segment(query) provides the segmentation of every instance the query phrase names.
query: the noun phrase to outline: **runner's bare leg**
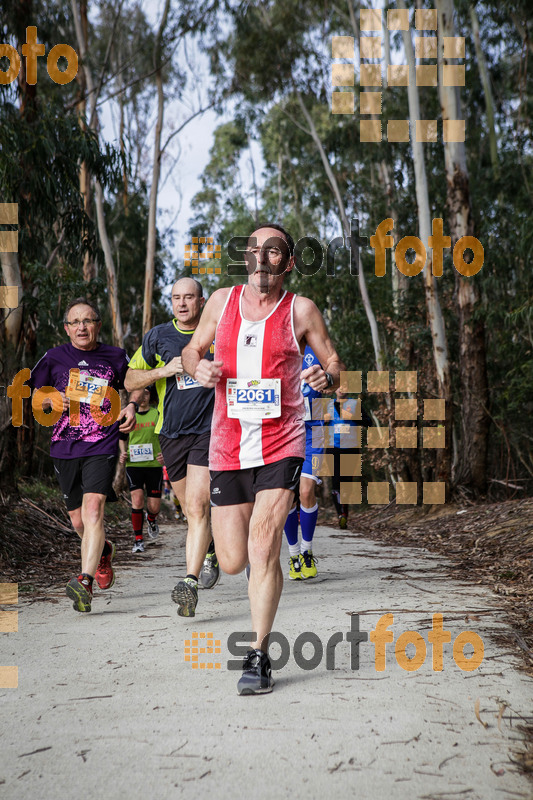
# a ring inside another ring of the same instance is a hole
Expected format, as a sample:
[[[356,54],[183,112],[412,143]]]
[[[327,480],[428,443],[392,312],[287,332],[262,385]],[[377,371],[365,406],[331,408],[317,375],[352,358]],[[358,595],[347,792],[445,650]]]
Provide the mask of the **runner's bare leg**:
[[[207,467],[188,464],[187,469],[185,500],[185,513],[187,518],[188,530],[186,542],[186,553],[187,573],[198,577],[211,540],[210,517],[210,488],[209,471]]]
[[[280,562],[280,553],[284,524],[294,499],[294,492],[287,489],[277,488],[257,492],[253,512],[250,522],[248,549],[250,564],[250,579],[248,588],[252,622],[252,628],[257,634],[257,640],[250,645],[267,653],[268,645],[268,634],[271,632],[283,585],[283,577]]]
[[[84,531],[81,545],[82,567],[82,572],[94,576],[98,567],[105,541],[104,524],[104,511],[106,499],[106,495],[95,493],[87,493],[83,495],[81,514]]]
[[[293,491],[279,488],[257,492],[255,504],[247,503],[238,505],[214,507],[212,511],[213,532],[218,560],[223,571],[233,574],[240,572],[250,562],[249,595],[253,630],[258,638],[250,645],[266,652],[268,645],[268,635],[271,631],[283,585],[283,578],[279,559],[281,546],[283,527],[294,498]]]
[[[248,549],[249,526],[254,504],[250,502],[236,505],[212,507],[211,512],[213,535],[217,556],[221,569],[228,574],[237,574],[243,571],[249,562]]]

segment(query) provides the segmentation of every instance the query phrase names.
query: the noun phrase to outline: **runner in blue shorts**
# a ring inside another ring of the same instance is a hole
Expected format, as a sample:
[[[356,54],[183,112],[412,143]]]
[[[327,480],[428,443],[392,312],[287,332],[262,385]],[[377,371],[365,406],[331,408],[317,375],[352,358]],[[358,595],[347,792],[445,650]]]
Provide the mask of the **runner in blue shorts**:
[[[314,390],[306,383],[302,381],[302,390],[305,406],[306,452],[299,485],[299,497],[300,505],[299,512],[296,504],[289,513],[284,528],[289,548],[289,577],[292,581],[317,577],[316,560],[313,555],[312,544],[318,513],[318,506],[316,498],[316,487],[322,483],[318,476],[324,451],[323,420],[312,418],[312,401],[322,397],[321,393]],[[306,369],[316,364],[321,365],[311,348],[306,346],[303,358],[302,369]],[[299,542],[298,529],[299,523],[301,528],[301,543]]]

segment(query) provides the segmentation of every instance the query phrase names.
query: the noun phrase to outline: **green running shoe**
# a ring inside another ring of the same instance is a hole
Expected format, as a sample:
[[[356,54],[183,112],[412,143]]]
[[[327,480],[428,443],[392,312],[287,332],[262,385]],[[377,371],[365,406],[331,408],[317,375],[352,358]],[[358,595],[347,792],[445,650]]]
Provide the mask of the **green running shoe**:
[[[194,617],[196,607],[198,600],[198,596],[197,583],[191,578],[187,578],[178,582],[172,591],[171,596],[173,601],[178,604],[178,615],[185,617]]]
[[[81,574],[77,578],[73,578],[66,586],[66,593],[68,597],[74,601],[73,606],[74,610],[84,613],[91,611],[91,604],[93,596],[92,588]]]
[[[311,551],[307,550],[299,555],[301,569],[301,573],[302,579],[307,579],[316,577],[317,575],[316,561]]]
[[[298,556],[294,557],[291,556],[289,559],[289,568],[290,566],[289,575],[289,579],[294,580],[301,580],[303,576],[302,575],[300,559]]]

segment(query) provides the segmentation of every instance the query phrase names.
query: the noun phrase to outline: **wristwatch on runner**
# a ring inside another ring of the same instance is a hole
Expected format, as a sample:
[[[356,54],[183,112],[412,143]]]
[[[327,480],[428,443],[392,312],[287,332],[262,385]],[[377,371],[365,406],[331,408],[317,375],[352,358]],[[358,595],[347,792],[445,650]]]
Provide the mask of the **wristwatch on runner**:
[[[325,371],[325,375],[327,382],[328,388],[330,388],[334,383],[334,379],[332,375],[329,372]]]

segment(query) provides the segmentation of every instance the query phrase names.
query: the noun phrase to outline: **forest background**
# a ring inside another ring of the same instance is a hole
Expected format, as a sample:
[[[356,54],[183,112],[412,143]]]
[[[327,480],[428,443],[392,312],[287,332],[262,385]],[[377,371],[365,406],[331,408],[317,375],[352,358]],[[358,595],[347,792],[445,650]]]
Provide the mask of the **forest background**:
[[[292,271],[285,287],[312,298],[325,316],[332,337],[348,369],[361,371],[365,390],[367,372],[388,371],[390,392],[365,392],[363,402],[391,446],[365,450],[364,475],[367,481],[417,482],[420,503],[422,481],[443,481],[448,497],[503,499],[531,495],[533,488],[533,435],[528,422],[533,406],[532,144],[531,139],[531,5],[525,0],[504,3],[437,0],[408,6],[410,31],[361,32],[361,13],[370,3],[271,0],[264,2],[161,0],[149,19],[143,2],[5,0],[0,11],[1,40],[21,53],[28,25],[34,25],[47,53],[57,43],[69,43],[80,57],[77,79],[62,86],[49,79],[45,58],[38,59],[37,83],[29,84],[23,57],[17,80],[0,86],[0,203],[18,203],[18,225],[0,225],[0,229],[18,231],[18,252],[0,254],[3,285],[19,287],[21,304],[0,311],[0,386],[7,387],[20,368],[33,366],[46,349],[65,341],[61,317],[70,298],[83,294],[98,302],[103,314],[102,340],[125,347],[132,356],[146,330],[172,314],[163,292],[176,275],[193,273],[175,249],[175,238],[210,237],[221,246],[221,258],[201,265],[221,267],[218,275],[199,275],[207,294],[218,286],[242,282],[244,278],[230,275],[227,243],[266,219],[284,224],[297,240],[308,235],[323,243],[350,234],[350,220],[359,219],[360,235],[371,237],[382,219],[394,219],[393,247],[405,236],[418,236],[427,248],[427,263],[420,275],[403,276],[388,252],[386,276],[374,275],[374,252],[368,244],[360,247],[359,276],[351,273],[347,249],[314,275]],[[191,202],[189,231],[162,224],[162,188],[175,171],[185,127],[211,108],[220,114],[199,191]],[[439,58],[438,86],[390,86],[387,66],[415,63],[414,35],[438,35],[415,30],[415,10],[436,8],[439,37],[465,37],[465,58],[448,62],[465,66],[465,86],[445,87]],[[19,477],[49,474],[48,429],[35,423],[30,402],[25,400],[23,426],[12,427],[10,401],[0,397],[0,491],[10,493]],[[382,142],[361,141],[360,36],[382,35]],[[433,218],[442,218],[453,245],[463,236],[475,236],[484,246],[484,265],[477,274],[465,278],[454,267],[450,249],[445,250],[442,277],[433,277],[429,237]],[[423,399],[445,399],[445,419],[428,424],[439,428],[445,448],[424,447],[397,447],[396,428],[423,426]],[[333,63],[355,64],[355,86],[346,88],[332,86]],[[465,143],[443,142],[443,119],[465,119]],[[387,141],[387,120],[410,120],[411,142]],[[354,93],[355,114],[332,114],[332,91]],[[415,120],[438,120],[436,142],[414,141]],[[353,36],[353,59],[332,59],[332,36]],[[417,419],[402,422],[395,418],[395,399],[417,399]],[[417,391],[395,392],[395,372],[417,372]],[[179,100],[183,116],[169,125],[168,104]],[[115,120],[117,137],[103,136],[103,120]],[[261,175],[255,172],[249,152],[261,153]],[[382,8],[385,23],[388,9],[406,9],[403,1]],[[7,72],[10,62],[3,56],[0,68]]]

